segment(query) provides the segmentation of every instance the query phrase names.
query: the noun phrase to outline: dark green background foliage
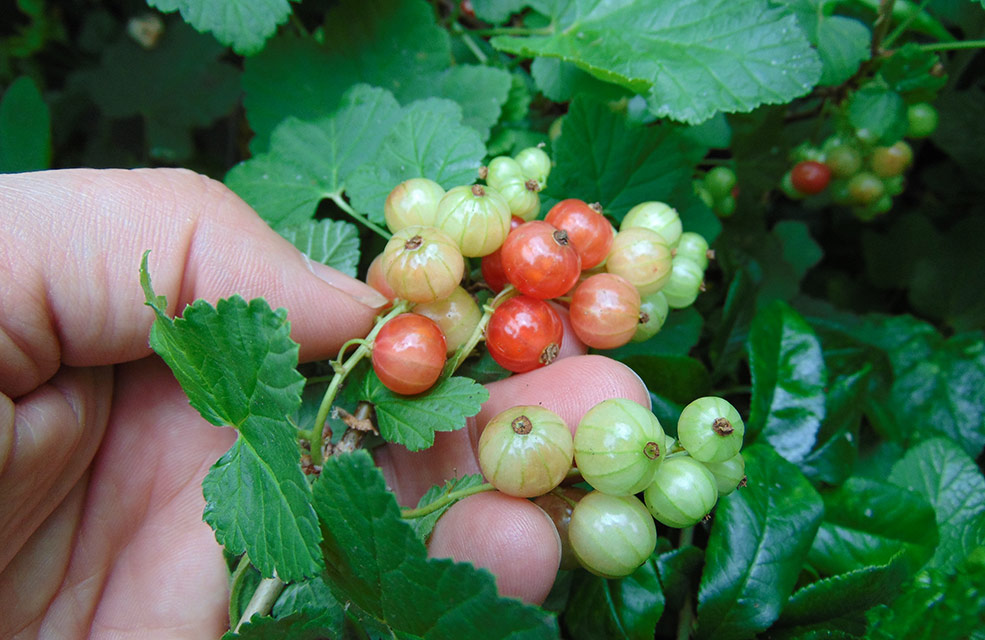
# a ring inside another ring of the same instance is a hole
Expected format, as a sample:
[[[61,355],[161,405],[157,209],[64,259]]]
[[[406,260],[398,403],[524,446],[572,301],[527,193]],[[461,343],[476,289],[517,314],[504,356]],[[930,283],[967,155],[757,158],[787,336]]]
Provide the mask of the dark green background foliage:
[[[599,202],[615,224],[639,201],[664,200],[680,210],[685,229],[705,234],[717,252],[696,307],[674,312],[656,338],[606,353],[635,369],[650,389],[654,411],[672,436],[682,406],[702,395],[723,395],[746,417],[747,487],[721,499],[712,519],[685,537],[660,525],[657,551],[633,575],[619,581],[563,571],[543,609],[498,597],[490,573],[427,558],[423,543],[437,516],[408,524],[365,453],[333,457],[312,487],[299,469],[293,426],[312,420],[319,395],[304,390],[282,311],[234,296],[213,306],[196,302],[179,320],[160,315],[151,338],[208,421],[237,429],[241,437],[207,476],[205,518],[230,554],[248,553],[255,567],[248,584],[275,573],[290,583],[272,610],[229,638],[381,637],[761,638],[985,638],[985,476],[985,253],[977,246],[985,232],[985,61],[974,41],[985,36],[981,1],[895,2],[888,30],[875,28],[875,0],[472,0],[473,17],[452,0],[241,0],[126,0],[80,3],[19,0],[0,29],[0,172],[69,167],[186,166],[226,182],[278,231],[314,259],[359,276],[383,245],[366,224],[383,224],[382,203],[391,188],[407,177],[426,176],[448,187],[470,182],[488,158],[544,142],[555,164],[541,209],[569,196]],[[777,190],[795,148],[860,128],[885,145],[905,135],[907,106],[924,100],[938,107],[941,125],[929,139],[911,141],[917,159],[889,213],[865,223],[825,195],[795,202]],[[454,377],[420,400],[394,396],[363,366],[337,398],[344,409],[373,401],[382,437],[419,450],[432,444],[435,431],[461,428],[487,395],[468,377]],[[691,181],[719,163],[735,168],[739,184],[737,213],[722,220],[696,195]],[[485,357],[459,371],[484,383],[505,374]],[[872,37],[893,43],[872,59]],[[147,299],[164,309],[146,281]],[[435,487],[422,505],[446,492]]]

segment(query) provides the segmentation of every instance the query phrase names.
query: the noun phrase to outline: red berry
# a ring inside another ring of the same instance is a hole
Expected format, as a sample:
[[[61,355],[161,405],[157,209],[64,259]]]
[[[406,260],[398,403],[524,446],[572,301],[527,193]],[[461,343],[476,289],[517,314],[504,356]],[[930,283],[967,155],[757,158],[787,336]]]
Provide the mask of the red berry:
[[[387,282],[383,272],[383,254],[381,253],[374,258],[368,268],[366,276],[366,283],[385,296],[388,300],[393,301],[397,296],[393,290]]]
[[[392,318],[380,330],[374,342],[372,352],[372,363],[375,372],[385,386],[396,393],[408,395],[420,393],[427,390],[437,381],[445,364],[446,340],[441,330],[435,322],[423,316],[411,313],[405,313]]]
[[[501,252],[501,248],[481,258],[481,273],[486,283],[494,292],[498,293],[509,283],[502,265]],[[517,216],[511,216],[510,233],[514,229],[523,224],[524,220]]]
[[[827,187],[831,177],[831,171],[829,167],[822,163],[814,161],[800,161],[791,169],[791,181],[795,189],[803,194],[812,195],[820,193]]]
[[[535,220],[525,223],[509,234],[502,248],[501,257],[504,270],[509,281],[522,293],[536,298],[547,299],[561,296],[568,292],[577,281],[581,270],[581,261],[570,241],[567,233],[544,221]]]
[[[581,269],[589,269],[601,263],[607,256],[613,240],[612,226],[603,215],[580,199],[567,199],[559,202],[546,214],[545,221],[557,228],[566,231],[570,241],[581,258]]]
[[[580,284],[573,293],[570,309],[570,320],[576,335],[586,344],[594,348],[609,349],[624,345],[632,338],[635,333],[640,320],[641,297],[636,287],[620,276],[608,273],[603,273],[592,276]]]
[[[488,324],[486,342],[490,354],[496,362],[508,370],[519,373],[527,371],[549,364],[555,360],[560,350],[563,336],[563,324],[558,314],[546,301],[522,295],[504,301],[493,313]]]

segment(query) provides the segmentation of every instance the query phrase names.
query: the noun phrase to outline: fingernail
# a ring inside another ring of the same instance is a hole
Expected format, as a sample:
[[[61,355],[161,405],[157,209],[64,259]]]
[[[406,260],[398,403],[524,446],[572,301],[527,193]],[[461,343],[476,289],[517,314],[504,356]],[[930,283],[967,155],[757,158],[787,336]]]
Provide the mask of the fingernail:
[[[384,296],[370,286],[335,269],[305,257],[310,269],[314,275],[331,286],[345,293],[365,305],[372,308],[380,308],[389,302]]]

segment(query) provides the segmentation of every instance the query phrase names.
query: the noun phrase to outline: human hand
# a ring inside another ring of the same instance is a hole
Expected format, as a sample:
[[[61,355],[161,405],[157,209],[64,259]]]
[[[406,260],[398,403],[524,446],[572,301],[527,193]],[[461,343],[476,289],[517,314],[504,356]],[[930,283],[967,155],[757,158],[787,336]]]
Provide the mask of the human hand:
[[[234,294],[266,298],[272,307],[286,307],[302,361],[331,357],[347,339],[367,334],[383,299],[370,288],[327,267],[309,262],[221,184],[182,170],[93,171],[75,170],[0,176],[0,470],[0,602],[6,603],[0,637],[218,637],[227,626],[228,576],[220,548],[202,517],[201,481],[212,463],[233,443],[235,431],[211,426],[196,413],[166,366],[151,354],[147,339],[154,315],[144,304],[136,270],[147,248],[156,291],[168,298],[171,314],[199,297],[211,301]],[[563,359],[546,368],[489,385],[491,398],[468,429],[438,435],[434,448],[413,454],[393,444],[381,449],[376,458],[402,503],[413,503],[428,487],[454,475],[478,472],[474,449],[479,425],[509,405],[543,403],[573,424],[593,403],[619,395],[647,404],[647,393],[633,372],[612,360],[590,356]],[[531,501],[484,493],[458,503],[438,522],[429,550],[492,569],[501,592],[535,602],[545,598],[557,570],[558,550],[553,525]]]

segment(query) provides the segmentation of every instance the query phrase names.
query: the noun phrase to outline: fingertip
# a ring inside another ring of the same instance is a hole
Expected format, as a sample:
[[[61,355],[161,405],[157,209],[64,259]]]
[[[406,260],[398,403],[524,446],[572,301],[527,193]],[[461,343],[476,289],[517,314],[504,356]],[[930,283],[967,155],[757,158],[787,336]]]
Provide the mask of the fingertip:
[[[509,496],[498,492],[487,492],[474,495],[453,505],[439,520],[431,536],[428,551],[430,557],[440,558],[445,557],[488,569],[494,574],[500,595],[518,598],[529,603],[540,604],[545,600],[551,589],[559,567],[561,550],[559,538],[555,526],[544,511],[528,500]]]

